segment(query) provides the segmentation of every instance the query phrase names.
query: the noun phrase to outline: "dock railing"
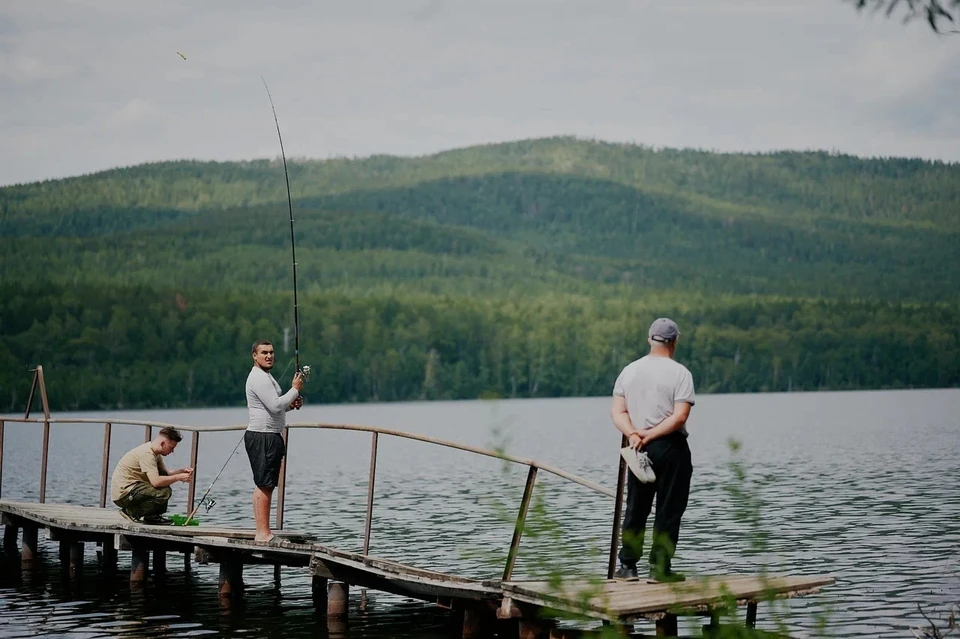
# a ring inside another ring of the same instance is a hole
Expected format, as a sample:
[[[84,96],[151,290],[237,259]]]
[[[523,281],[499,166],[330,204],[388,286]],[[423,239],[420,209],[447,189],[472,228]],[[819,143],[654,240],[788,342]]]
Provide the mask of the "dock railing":
[[[381,435],[417,441],[499,459],[528,467],[528,472],[516,519],[513,536],[502,575],[502,581],[508,581],[512,575],[538,473],[542,471],[580,485],[605,496],[616,498],[611,545],[610,567],[613,565],[619,534],[619,516],[623,498],[624,466],[621,459],[618,487],[615,491],[542,462],[505,453],[418,434],[385,428],[365,425],[318,423],[289,423],[282,432],[284,443],[289,443],[290,430],[309,429],[367,432],[371,434],[367,499],[364,529],[363,554],[369,555],[372,528],[379,442]],[[44,412],[43,418],[30,418],[29,404],[24,417],[0,417],[0,498],[2,498],[2,481],[5,422],[43,424],[39,501],[45,504],[50,434],[50,424],[104,424],[104,439],[101,469],[99,507],[106,508],[110,474],[109,461],[113,425],[140,427],[144,429],[144,442],[151,441],[155,428],[173,427],[182,432],[191,432],[190,467],[197,469],[200,437],[202,433],[244,431],[247,425],[207,426],[192,426],[139,420],[82,418],[73,417],[55,418],[50,415],[41,369],[38,365],[31,394],[31,403],[35,389],[39,386]],[[276,529],[283,530],[286,465],[286,456],[282,463],[277,491],[276,514]],[[187,504],[188,512],[194,512],[197,471],[188,486]]]

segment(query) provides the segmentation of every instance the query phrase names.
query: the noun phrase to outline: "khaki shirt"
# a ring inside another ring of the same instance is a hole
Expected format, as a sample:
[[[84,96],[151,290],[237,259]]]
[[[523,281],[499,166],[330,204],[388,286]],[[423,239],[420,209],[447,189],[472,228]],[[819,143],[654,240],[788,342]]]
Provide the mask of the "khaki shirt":
[[[129,490],[132,486],[140,482],[145,482],[151,485],[149,480],[148,473],[154,470],[159,475],[169,475],[161,456],[152,452],[152,442],[146,442],[125,454],[119,461],[112,476],[111,489],[111,499],[115,501],[121,499]]]

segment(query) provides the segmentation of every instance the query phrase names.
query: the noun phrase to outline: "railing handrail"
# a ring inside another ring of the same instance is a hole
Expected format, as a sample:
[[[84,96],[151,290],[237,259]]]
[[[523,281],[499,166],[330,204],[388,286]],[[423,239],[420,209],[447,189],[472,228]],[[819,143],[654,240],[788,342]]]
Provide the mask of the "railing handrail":
[[[585,487],[609,497],[616,497],[615,491],[553,466],[533,459],[519,457],[510,454],[424,435],[382,427],[354,424],[337,424],[318,422],[294,422],[286,425],[290,429],[307,429],[336,430],[374,433],[423,442],[482,455],[536,468]],[[127,425],[156,428],[170,427],[185,432],[226,432],[246,430],[246,425],[204,426],[191,426],[142,420],[102,418],[75,418],[71,417],[57,418],[32,418],[0,416],[0,421],[11,422],[44,424],[67,423]]]

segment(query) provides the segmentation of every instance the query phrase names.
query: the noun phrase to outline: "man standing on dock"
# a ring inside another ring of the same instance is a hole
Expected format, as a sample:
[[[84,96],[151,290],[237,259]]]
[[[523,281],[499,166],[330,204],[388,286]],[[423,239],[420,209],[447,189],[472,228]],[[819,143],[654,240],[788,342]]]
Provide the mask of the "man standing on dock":
[[[683,581],[686,577],[672,571],[671,565],[679,535],[681,519],[688,503],[692,465],[685,424],[695,400],[693,379],[689,370],[673,359],[680,334],[676,322],[667,318],[658,318],[651,325],[648,332],[649,354],[627,365],[619,375],[614,385],[611,415],[614,425],[627,439],[631,447],[645,452],[651,461],[656,478],[654,482],[641,482],[632,472],[628,472],[627,504],[622,527],[622,544],[619,554],[620,566],[614,576],[619,579],[634,579],[638,577],[637,562],[643,555],[643,544],[647,521],[655,495],[657,504],[650,555],[650,579],[663,582]]]
[[[189,482],[192,478],[193,468],[187,468],[170,471],[166,469],[162,457],[171,454],[182,439],[180,432],[172,427],[164,427],[153,440],[140,445],[125,454],[119,461],[112,476],[111,487],[111,498],[120,509],[121,515],[130,521],[154,525],[170,524],[170,520],[162,516],[166,511],[172,492],[171,485],[177,482]]]
[[[303,386],[303,380],[299,371],[293,376],[292,387],[287,393],[281,395],[281,388],[271,373],[274,364],[275,352],[271,341],[259,340],[253,344],[252,353],[254,364],[248,376],[245,388],[249,419],[244,441],[253,474],[254,483],[253,504],[256,527],[255,541],[269,542],[274,536],[270,528],[270,514],[273,490],[278,485],[282,461],[286,453],[282,432],[286,425],[286,411],[301,408],[303,400],[299,393]]]

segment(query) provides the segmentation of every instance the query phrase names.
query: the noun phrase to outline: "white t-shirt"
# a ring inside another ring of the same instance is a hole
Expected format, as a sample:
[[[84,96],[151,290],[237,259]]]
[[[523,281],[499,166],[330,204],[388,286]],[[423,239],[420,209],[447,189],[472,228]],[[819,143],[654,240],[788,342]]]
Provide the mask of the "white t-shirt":
[[[636,429],[641,430],[652,428],[668,417],[673,414],[674,404],[680,401],[695,405],[695,396],[693,379],[689,369],[669,357],[647,355],[632,362],[622,370],[614,385],[613,396],[624,396],[631,421]],[[686,436],[687,432],[685,423],[679,430]]]

